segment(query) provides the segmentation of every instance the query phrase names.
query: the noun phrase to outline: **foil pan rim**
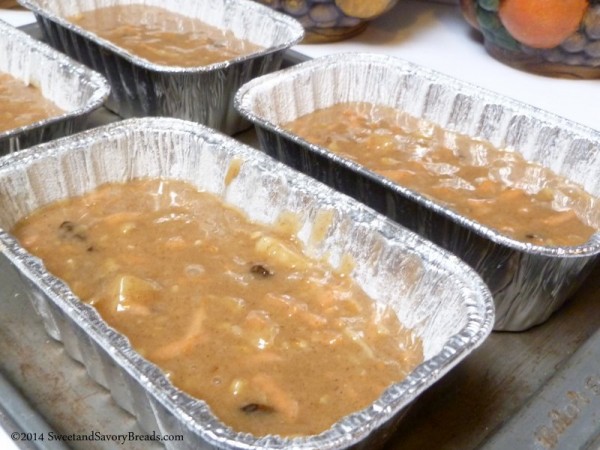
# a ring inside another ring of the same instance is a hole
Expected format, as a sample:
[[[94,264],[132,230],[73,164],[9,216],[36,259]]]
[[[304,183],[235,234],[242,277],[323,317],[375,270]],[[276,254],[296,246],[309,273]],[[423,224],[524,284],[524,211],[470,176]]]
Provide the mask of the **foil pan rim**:
[[[276,76],[295,72],[303,68],[309,68],[324,65],[329,65],[333,66],[347,62],[374,62],[404,68],[411,73],[416,73],[431,81],[443,81],[448,84],[478,92],[481,96],[521,109],[532,111],[547,124],[553,124],[560,123],[561,127],[576,131],[582,134],[592,135],[596,137],[600,137],[600,131],[591,127],[538,107],[504,94],[499,93],[471,82],[465,81],[439,71],[413,62],[400,57],[379,53],[367,53],[363,51],[343,51],[343,52],[312,58],[295,65],[283,69],[279,71],[259,77],[266,81],[269,75]],[[257,78],[246,83],[249,89],[251,84],[258,84]],[[242,97],[241,91],[249,90],[244,86],[237,94]]]
[[[23,126],[0,132],[0,139],[10,138],[29,131],[86,114],[102,106],[110,94],[111,89],[107,80],[99,73],[76,61],[46,44],[35,39],[4,21],[0,19],[0,36],[5,34],[14,39],[18,40],[25,45],[35,49],[41,54],[50,59],[56,61],[62,66],[68,66],[70,70],[83,79],[86,79],[94,88],[94,93],[85,105],[72,111],[67,111],[60,115],[39,121]]]
[[[306,448],[337,449],[356,444],[393,417],[427,387],[431,385],[485,340],[492,330],[494,319],[494,305],[489,289],[473,269],[454,255],[350,198],[323,185],[319,188],[331,196],[331,202],[341,201],[342,206],[366,212],[370,217],[368,224],[387,239],[393,239],[393,230],[399,231],[411,241],[403,244],[412,248],[423,247],[422,253],[433,251],[443,261],[442,270],[455,275],[461,289],[470,294],[463,304],[467,311],[465,325],[446,341],[439,353],[422,363],[402,381],[393,384],[375,401],[364,410],[355,412],[343,418],[321,434],[301,437],[287,438],[276,436],[255,437],[247,433],[236,432],[218,420],[212,413],[205,402],[191,397],[173,386],[157,366],[141,357],[131,346],[128,339],[107,325],[93,307],[82,302],[75,296],[64,282],[47,272],[41,260],[27,253],[7,231],[0,229],[0,252],[5,254],[22,275],[40,287],[58,307],[69,314],[84,319],[87,333],[103,348],[113,354],[115,347],[126,364],[124,368],[138,380],[145,377],[145,383],[154,386],[150,394],[162,402],[178,420],[213,445],[229,449],[275,448]],[[302,186],[308,181],[314,185],[314,180],[289,168],[261,153],[205,126],[177,119],[155,118],[138,118],[117,122],[23,150],[0,158],[0,173],[29,165],[39,159],[56,157],[98,137],[114,134],[130,129],[146,129],[156,126],[161,130],[189,131],[220,145],[239,148],[241,156],[252,158],[298,176],[290,180],[292,185]],[[368,420],[360,416],[367,410],[371,413]],[[401,238],[396,237],[399,246]],[[456,267],[461,269],[460,275]]]
[[[290,37],[285,41],[275,46],[269,47],[262,50],[243,55],[224,61],[202,66],[186,67],[157,64],[138,56],[91,32],[68,21],[64,18],[49,11],[41,6],[34,0],[17,0],[20,5],[31,11],[37,16],[41,16],[57,24],[78,36],[82,37],[114,53],[134,65],[153,72],[167,74],[193,74],[206,73],[227,68],[232,65],[244,62],[286,49],[300,42],[304,37],[305,32],[303,27],[296,19],[255,2],[248,0],[237,0],[237,3],[243,4],[247,8],[265,16],[271,16],[275,21],[285,24],[290,31]]]
[[[251,105],[252,92],[265,82],[272,82],[319,67],[372,62],[397,68],[410,73],[417,73],[430,81],[440,81],[448,85],[453,85],[463,90],[477,91],[479,95],[521,110],[528,110],[548,124],[557,124],[576,133],[595,136],[600,142],[600,132],[592,128],[572,121],[563,117],[471,83],[460,80],[436,71],[400,58],[382,54],[373,54],[357,52],[346,52],[316,58],[278,71],[258,77],[244,84],[237,92],[234,99],[234,107],[241,115],[254,124],[310,149],[313,152],[362,175],[411,200],[450,219],[455,223],[466,227],[471,231],[497,244],[505,246],[523,253],[563,258],[586,258],[600,254],[600,231],[596,232],[587,243],[576,246],[560,246],[552,247],[525,243],[502,234],[489,227],[452,210],[418,192],[400,185],[355,162],[337,155],[324,147],[313,144],[255,113]]]

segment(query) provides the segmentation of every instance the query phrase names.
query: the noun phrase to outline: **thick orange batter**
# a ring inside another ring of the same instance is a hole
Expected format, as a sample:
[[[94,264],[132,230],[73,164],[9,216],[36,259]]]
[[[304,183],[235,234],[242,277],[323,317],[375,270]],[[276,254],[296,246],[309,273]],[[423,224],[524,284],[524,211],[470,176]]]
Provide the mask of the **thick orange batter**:
[[[175,13],[162,8],[137,4],[129,4],[93,9],[67,19],[73,23],[95,34],[136,55],[156,64],[184,67],[202,66],[224,61],[259,51],[260,47],[247,41],[236,38],[231,31],[218,29],[199,20]]]
[[[53,103],[44,97],[39,89],[31,85],[26,85],[20,80],[6,73],[0,73],[0,132],[6,131],[24,126],[65,113]]]
[[[227,206],[211,194],[197,192],[192,186],[176,181],[140,180],[123,184],[108,184],[82,197],[59,202],[40,209],[15,227],[14,234],[31,253],[40,257],[52,273],[65,280],[79,297],[95,306],[109,324],[127,336],[138,352],[164,369],[175,386],[207,402],[219,418],[234,429],[258,434],[307,435],[322,432],[345,415],[368,406],[392,383],[403,379],[423,358],[420,340],[401,326],[392,309],[374,303],[346,273],[303,255],[301,246],[291,234],[289,217],[274,228],[250,223],[239,210]]]
[[[590,210],[600,211],[600,202],[579,187],[539,165],[528,162],[516,152],[494,148],[491,144],[446,131],[432,124],[424,124],[416,119],[392,108],[365,103],[342,103],[310,113],[282,126],[310,142],[327,148],[419,193],[440,201],[456,211],[515,239],[528,243],[551,246],[570,246],[584,244],[598,230],[585,222],[575,209],[563,205],[578,204]]]

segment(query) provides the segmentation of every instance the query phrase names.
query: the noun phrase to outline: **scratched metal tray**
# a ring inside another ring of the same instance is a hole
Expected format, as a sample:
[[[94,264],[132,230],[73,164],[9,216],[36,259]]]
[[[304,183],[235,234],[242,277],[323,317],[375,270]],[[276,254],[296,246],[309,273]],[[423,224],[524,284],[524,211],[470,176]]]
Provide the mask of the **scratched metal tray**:
[[[521,333],[492,333],[483,346],[423,395],[423,401],[409,410],[399,428],[385,446],[386,450],[420,450],[426,448],[445,450],[502,450],[506,448],[540,450],[600,450],[600,332],[600,309],[597,304],[600,297],[600,267],[596,267],[585,283],[562,308],[561,312],[542,325]],[[89,379],[83,366],[66,355],[61,344],[49,339],[23,293],[23,285],[11,267],[0,257],[0,402],[0,425],[8,431],[82,434],[98,431],[105,433],[142,433],[134,418],[117,406],[108,392]],[[18,442],[21,449],[67,449],[64,444],[46,441]],[[109,442],[72,442],[69,448],[106,450],[119,448]],[[164,448],[156,442],[129,442],[125,448],[135,450]],[[94,125],[119,119],[104,110],[96,115]],[[256,137],[250,132],[236,137],[256,146]],[[293,53],[288,65],[303,60],[303,55]],[[28,33],[36,35],[36,25],[27,27]]]

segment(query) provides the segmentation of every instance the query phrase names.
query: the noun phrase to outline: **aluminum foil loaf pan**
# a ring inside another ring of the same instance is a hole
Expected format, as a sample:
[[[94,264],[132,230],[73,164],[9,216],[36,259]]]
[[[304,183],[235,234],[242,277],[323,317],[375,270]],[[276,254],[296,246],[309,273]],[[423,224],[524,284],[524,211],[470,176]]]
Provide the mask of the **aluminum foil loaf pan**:
[[[255,77],[279,69],[284,51],[302,39],[305,32],[300,24],[292,18],[249,0],[180,0],[176,1],[144,0],[19,0],[20,4],[33,12],[46,38],[51,45],[100,72],[109,79],[113,91],[106,106],[122,117],[164,116],[192,120],[232,134],[249,126],[233,108],[233,97],[237,89],[244,83]],[[237,38],[244,39],[261,46],[264,50],[223,62],[191,68],[159,65],[137,56],[92,33],[70,23],[65,19],[84,11],[110,6],[140,4],[160,7],[179,14],[198,19],[218,28],[232,31]]]
[[[0,155],[8,153],[56,138],[62,137],[84,128],[87,116],[102,105],[108,96],[110,89],[106,80],[99,74],[76,62],[48,46],[33,39],[23,32],[0,20],[0,73],[6,73],[41,90],[42,95],[54,103],[63,110],[63,114],[25,126],[0,132]]]
[[[600,196],[600,133],[524,104],[404,61],[383,55],[341,54],[310,61],[248,83],[237,93],[236,106],[241,113],[255,123],[262,148],[269,154],[294,167],[365,203],[459,256],[475,269],[489,286],[495,299],[496,313],[495,329],[518,331],[543,322],[560,307],[581,283],[599,258],[600,238],[597,232],[587,244],[574,247],[544,247],[519,242],[450,210],[442,204],[392,182],[364,167],[282,129],[281,125],[318,109],[349,101],[362,101],[393,107],[447,130],[487,141],[500,148],[514,149],[525,157],[577,183],[594,196]],[[581,212],[597,230],[600,226],[600,212],[596,204]]]
[[[344,418],[320,435],[297,438],[270,436],[258,438],[246,433],[238,433],[217,420],[205,403],[188,396],[171,385],[164,373],[133,350],[127,339],[109,327],[91,307],[78,300],[64,283],[47,272],[41,261],[27,253],[9,233],[0,229],[0,250],[21,274],[31,293],[31,300],[51,336],[63,342],[69,354],[84,364],[92,377],[111,391],[116,402],[136,416],[143,429],[169,434],[182,434],[183,441],[165,443],[172,448],[258,449],[308,449],[375,448],[392,431],[406,406],[482,342],[491,331],[494,315],[491,294],[481,279],[458,258],[355,201],[249,147],[200,125],[174,119],[148,118],[126,120],[4,157],[0,162],[0,228],[10,230],[18,220],[48,202],[79,195],[105,182],[117,182],[142,177],[162,177],[188,181],[200,190],[213,193],[244,212],[252,221],[273,224],[282,213],[296,215],[301,225],[298,235],[309,255],[325,259],[335,268],[349,257],[356,263],[352,276],[375,301],[391,305],[402,323],[422,339],[425,359],[406,379],[391,386],[369,407]],[[312,226],[322,227],[321,214],[332,214],[329,229],[314,243],[310,237]],[[231,180],[231,167],[239,168],[239,174]]]

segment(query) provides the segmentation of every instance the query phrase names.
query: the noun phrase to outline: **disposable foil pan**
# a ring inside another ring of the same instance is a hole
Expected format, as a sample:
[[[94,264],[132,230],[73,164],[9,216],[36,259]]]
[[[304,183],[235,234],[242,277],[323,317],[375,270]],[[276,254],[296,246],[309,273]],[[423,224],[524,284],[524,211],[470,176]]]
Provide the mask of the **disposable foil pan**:
[[[0,20],[0,72],[9,74],[27,84],[31,84],[40,89],[43,95],[63,110],[63,114],[25,126],[0,132],[0,155],[56,138],[65,136],[83,128],[88,115],[101,106],[108,96],[110,89],[106,80],[100,75],[44,44],[37,41],[6,23]]]
[[[122,117],[164,116],[192,120],[231,134],[248,127],[248,123],[239,116],[233,107],[233,97],[237,89],[245,82],[255,77],[279,69],[284,51],[302,39],[304,31],[300,23],[292,18],[250,0],[20,0],[20,4],[33,11],[46,38],[51,45],[104,74],[109,80],[113,91],[106,106]],[[232,31],[237,38],[249,40],[265,50],[219,63],[189,68],[159,65],[137,56],[92,33],[70,23],[66,18],[84,11],[108,6],[138,4],[159,7],[200,20],[218,28]]]
[[[64,283],[48,273],[40,261],[26,252],[7,231],[0,230],[0,250],[20,273],[30,289],[32,302],[51,336],[62,341],[70,355],[84,364],[92,377],[111,391],[116,402],[136,416],[144,429],[185,436],[182,441],[164,443],[170,448],[271,449],[293,448],[308,449],[374,448],[392,431],[404,407],[480,344],[490,332],[493,324],[493,302],[488,289],[474,271],[456,257],[353,200],[289,168],[259,152],[200,125],[174,119],[148,118],[126,120],[17,153],[0,160],[0,227],[8,231],[20,219],[36,208],[51,201],[82,194],[100,184],[142,177],[164,177],[186,180],[201,190],[211,192],[245,212],[254,221],[273,224],[282,212],[296,214],[302,226],[298,236],[309,255],[326,258],[336,268],[348,255],[356,263],[352,276],[375,301],[391,305],[401,321],[423,340],[425,361],[400,382],[392,385],[369,407],[344,418],[322,434],[300,438],[257,437],[233,431],[215,418],[205,403],[190,397],[173,387],[161,371],[136,353],[124,337],[107,326],[93,308],[79,301]],[[312,227],[318,225],[318,215],[330,212],[334,218],[322,239],[315,243],[310,237]],[[240,165],[240,172],[231,182],[228,176],[230,164]]]
[[[495,329],[518,331],[543,322],[559,308],[590,272],[600,253],[600,237],[596,233],[588,243],[574,247],[545,247],[526,244],[501,235],[492,229],[452,211],[442,204],[392,182],[360,165],[315,145],[281,128],[283,124],[315,110],[346,101],[364,101],[393,107],[454,132],[485,140],[500,148],[509,148],[519,152],[528,160],[536,162],[577,183],[594,196],[600,196],[600,133],[527,105],[393,57],[363,54],[340,54],[310,61],[248,83],[236,95],[236,108],[256,125],[261,146],[267,153],[355,198],[458,255],[475,269],[489,286],[495,299],[496,313]],[[596,228],[600,228],[600,212],[596,206],[582,212]]]

